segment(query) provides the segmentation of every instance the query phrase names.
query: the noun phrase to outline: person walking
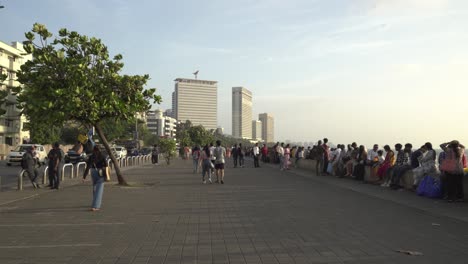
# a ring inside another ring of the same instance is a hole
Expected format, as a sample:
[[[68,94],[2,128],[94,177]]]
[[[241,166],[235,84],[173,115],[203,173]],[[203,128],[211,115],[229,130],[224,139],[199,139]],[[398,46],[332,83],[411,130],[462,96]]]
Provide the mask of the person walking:
[[[256,143],[253,149],[254,166],[256,168],[260,167],[259,164],[260,149],[258,145],[258,143]]]
[[[221,146],[221,141],[217,139],[216,143],[216,147],[214,151],[215,161],[215,165],[217,180],[216,182],[218,183],[220,178],[220,183],[224,185],[224,174],[226,150],[225,148]]]
[[[152,163],[158,165],[159,165],[159,148],[157,144],[156,143],[153,147],[152,152]]]
[[[265,143],[264,145],[263,143],[262,151],[261,149],[262,155],[262,160],[264,163],[269,162],[268,157],[268,148]]]
[[[98,146],[94,146],[93,151],[88,160],[88,164],[87,164],[90,168],[93,186],[93,196],[91,208],[90,210],[94,212],[95,211],[99,211],[101,207],[105,179],[103,170],[105,170],[107,166],[106,157],[103,155]],[[86,180],[87,174],[84,174],[83,178],[83,182],[87,181]]]
[[[196,174],[198,173],[199,162],[200,152],[200,148],[198,146],[194,146],[194,148],[192,150],[193,168],[193,173]]]
[[[60,182],[61,178],[61,164],[64,159],[64,156],[62,151],[58,142],[54,143],[53,148],[49,151],[48,156],[49,163],[48,166],[49,184],[51,189],[59,189]]]
[[[35,189],[40,188],[40,186],[36,181],[36,180],[38,176],[38,172],[36,168],[38,161],[34,156],[34,151],[35,147],[31,145],[31,147],[27,149],[25,153],[23,154],[22,159],[21,166],[22,164],[22,169],[25,170],[30,180],[32,185]]]
[[[238,151],[236,152],[238,152],[239,162],[239,167],[243,168],[244,166],[244,159],[245,153],[241,143],[239,143]]]
[[[235,144],[232,149],[232,154],[234,166],[234,168],[237,168],[238,162],[238,151],[237,144]]]
[[[284,170],[284,143],[281,143],[281,144],[277,146],[276,150],[279,160],[280,169],[281,171]]]
[[[214,152],[215,148],[213,142],[212,143],[211,141],[210,146],[209,148],[211,161],[213,165],[212,168],[212,173],[215,173],[214,165],[215,163],[215,159]]]
[[[202,183],[205,184],[206,184],[205,175],[208,174],[208,180],[210,184],[212,183],[212,179],[211,174],[212,176],[212,171],[213,165],[211,161],[211,155],[210,150],[208,145],[207,143],[201,152],[199,162],[202,169]]]
[[[289,170],[290,161],[291,153],[290,146],[288,143],[284,149],[284,154],[283,169],[288,170]]]

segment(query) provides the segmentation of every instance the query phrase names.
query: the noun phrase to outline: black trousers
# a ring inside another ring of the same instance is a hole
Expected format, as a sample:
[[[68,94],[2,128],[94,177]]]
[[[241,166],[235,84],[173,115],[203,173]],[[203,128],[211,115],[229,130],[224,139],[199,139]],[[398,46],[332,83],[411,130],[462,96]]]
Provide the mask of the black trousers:
[[[354,168],[354,173],[353,173],[356,178],[354,179],[359,180],[364,180],[365,170],[365,165],[363,164],[357,164]]]
[[[258,155],[254,155],[254,167],[259,167],[259,156]]]
[[[35,168],[29,168],[25,170],[32,184],[36,183],[36,180],[38,176],[38,170]]]
[[[463,173],[459,174],[454,174],[446,173],[447,177],[448,197],[448,199],[452,200],[459,199],[463,199],[464,197],[463,182],[463,177],[464,177]]]
[[[233,155],[233,159],[234,167],[237,167],[238,161],[238,156],[237,155]]]
[[[239,166],[244,166],[244,155],[239,155]]]
[[[57,188],[59,187],[61,175],[60,170],[60,165],[57,171],[54,171],[52,167],[49,167],[48,174],[49,179],[49,183],[53,188]]]
[[[327,170],[329,161],[328,159],[323,159],[323,165],[322,172],[326,174],[327,174]]]
[[[400,186],[400,180],[403,175],[408,171],[413,169],[411,165],[410,165],[404,164],[406,165],[399,166],[394,168],[393,173],[391,180],[391,182],[393,185]]]

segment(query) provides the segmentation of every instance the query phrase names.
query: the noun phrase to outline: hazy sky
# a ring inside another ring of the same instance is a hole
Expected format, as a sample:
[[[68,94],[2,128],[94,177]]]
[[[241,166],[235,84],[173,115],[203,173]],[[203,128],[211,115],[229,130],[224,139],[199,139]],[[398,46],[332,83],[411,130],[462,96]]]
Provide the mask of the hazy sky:
[[[458,139],[468,146],[468,1],[464,0],[227,0],[175,0],[171,1],[139,0],[132,1],[112,0],[0,0],[5,9],[0,9],[0,40],[7,42],[24,40],[24,32],[30,30],[34,21],[46,24],[55,34],[59,28],[65,27],[83,34],[101,38],[113,53],[123,53],[126,74],[151,74],[149,86],[156,87],[163,98],[162,109],[170,108],[174,79],[178,77],[191,78],[194,70],[200,70],[199,79],[217,80],[219,84],[218,122],[227,133],[231,133],[231,86],[243,86],[253,92],[254,118],[264,111],[275,116],[275,136],[277,140],[313,141],[326,136],[334,143],[389,144],[410,142],[417,146],[429,140],[437,145],[444,141]]]

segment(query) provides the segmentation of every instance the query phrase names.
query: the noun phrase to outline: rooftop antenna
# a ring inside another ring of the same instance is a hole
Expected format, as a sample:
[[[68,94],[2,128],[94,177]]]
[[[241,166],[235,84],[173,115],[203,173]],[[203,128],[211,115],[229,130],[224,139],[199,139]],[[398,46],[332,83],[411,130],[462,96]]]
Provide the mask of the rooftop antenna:
[[[193,73],[195,77],[196,80],[197,78],[197,76],[199,72],[199,70],[198,70]]]

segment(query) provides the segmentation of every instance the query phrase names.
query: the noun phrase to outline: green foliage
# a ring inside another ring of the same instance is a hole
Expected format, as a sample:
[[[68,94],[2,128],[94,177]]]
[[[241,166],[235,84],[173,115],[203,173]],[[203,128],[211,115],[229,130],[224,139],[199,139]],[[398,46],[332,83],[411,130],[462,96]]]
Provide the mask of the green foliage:
[[[66,125],[62,128],[61,133],[61,139],[62,143],[67,144],[75,144],[77,141],[78,135],[81,133],[83,133],[79,127],[78,126]]]
[[[160,152],[163,156],[167,163],[169,165],[172,158],[176,157],[176,144],[175,140],[168,138],[161,138],[158,145],[160,150]]]
[[[35,24],[31,32],[26,33],[25,50],[33,55],[33,60],[26,62],[18,73],[18,79],[24,86],[18,98],[19,103],[26,115],[32,119],[42,115],[46,112],[49,119],[59,122],[75,120],[90,124],[99,122],[106,118],[113,118],[117,120],[125,120],[133,118],[135,113],[148,110],[151,106],[151,101],[160,102],[161,98],[155,94],[155,89],[144,90],[144,86],[149,79],[148,75],[119,75],[123,67],[122,56],[118,54],[111,59],[107,48],[100,39],[87,37],[66,29],[61,29],[58,37],[49,42],[52,35],[43,25]],[[40,40],[39,44],[34,42],[37,36]]]
[[[94,126],[108,152],[110,152],[110,148],[101,125],[102,121],[109,117],[115,120],[128,120],[133,118],[135,113],[149,110],[153,101],[157,103],[161,102],[161,97],[155,94],[156,90],[143,88],[149,79],[149,75],[121,75],[121,71],[124,65],[120,54],[110,57],[107,47],[99,39],[78,34],[77,32],[64,29],[59,30],[59,36],[54,38],[44,25],[35,23],[31,31],[25,34],[27,40],[23,42],[25,50],[33,55],[33,59],[23,64],[17,75],[19,81],[24,87],[16,87],[15,92],[18,92],[18,105],[29,120],[46,119],[45,123],[61,125],[65,122],[70,120],[79,122],[87,126]],[[117,164],[115,168],[120,184],[126,184]],[[116,164],[115,156],[111,155],[112,161]]]
[[[189,137],[191,141],[194,145],[203,146],[210,143],[214,142],[214,136],[202,126],[200,124],[199,126],[195,126],[190,128],[187,130]]]
[[[42,144],[52,144],[55,142],[61,142],[61,133],[62,135],[61,127],[53,124],[49,124],[45,122],[39,122],[30,122],[24,123],[24,130],[30,131],[30,138],[32,142]]]
[[[214,142],[215,139],[212,133],[204,128],[204,127],[200,125],[196,126],[192,126],[192,122],[188,121],[186,123],[182,123],[177,127],[176,138],[179,143],[181,148],[185,146],[191,146],[196,145],[203,146],[212,142]]]
[[[143,136],[143,141],[145,146],[151,146],[155,144],[158,144],[159,140],[159,137],[156,135],[154,135],[150,133]]]

